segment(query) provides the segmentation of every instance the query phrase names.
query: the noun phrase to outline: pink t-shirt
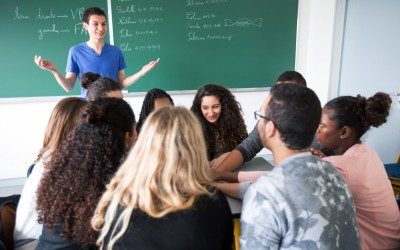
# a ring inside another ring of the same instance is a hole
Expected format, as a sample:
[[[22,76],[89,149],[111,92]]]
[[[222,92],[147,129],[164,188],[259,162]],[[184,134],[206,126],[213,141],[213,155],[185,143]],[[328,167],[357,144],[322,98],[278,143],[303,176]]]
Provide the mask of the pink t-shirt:
[[[359,226],[363,249],[396,249],[400,248],[400,213],[394,195],[392,188],[383,164],[375,150],[365,144],[361,143],[355,145],[350,148],[341,156],[335,156],[325,157],[324,160],[331,162],[344,177],[354,198],[356,210],[357,221]]]

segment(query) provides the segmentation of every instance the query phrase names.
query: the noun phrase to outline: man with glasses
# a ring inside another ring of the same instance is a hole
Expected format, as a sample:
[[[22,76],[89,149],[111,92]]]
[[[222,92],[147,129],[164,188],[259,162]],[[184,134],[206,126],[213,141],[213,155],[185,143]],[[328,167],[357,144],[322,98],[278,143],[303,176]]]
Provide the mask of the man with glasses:
[[[231,171],[239,167],[245,162],[249,161],[254,158],[256,154],[260,152],[263,148],[259,133],[258,134],[257,123],[254,128],[245,140],[244,140],[233,150],[212,161],[210,167],[216,172],[220,172]],[[307,86],[306,80],[304,78],[299,72],[293,71],[286,71],[280,75],[276,81],[276,84],[286,83],[295,84],[301,84],[299,85]],[[237,176],[237,174],[234,175]]]
[[[308,150],[320,121],[321,113],[321,107],[319,99],[311,89],[297,84],[280,84],[272,87],[270,93],[264,102],[260,113],[256,112],[255,116],[259,117],[258,130],[263,145],[273,153],[275,167],[272,171],[261,176],[249,187],[244,197],[241,219],[240,249],[289,249],[293,248],[302,249],[360,249],[359,233],[355,215],[354,201],[345,181],[333,165],[314,156]]]

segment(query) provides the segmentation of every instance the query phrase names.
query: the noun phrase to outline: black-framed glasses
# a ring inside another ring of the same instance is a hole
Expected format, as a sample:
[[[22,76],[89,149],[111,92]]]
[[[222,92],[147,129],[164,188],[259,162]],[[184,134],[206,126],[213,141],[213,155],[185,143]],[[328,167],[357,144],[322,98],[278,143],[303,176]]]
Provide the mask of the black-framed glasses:
[[[265,116],[261,115],[261,110],[257,110],[259,111],[254,111],[254,117],[256,121],[257,119],[257,121],[261,118],[266,119],[264,120],[270,121],[271,119]]]

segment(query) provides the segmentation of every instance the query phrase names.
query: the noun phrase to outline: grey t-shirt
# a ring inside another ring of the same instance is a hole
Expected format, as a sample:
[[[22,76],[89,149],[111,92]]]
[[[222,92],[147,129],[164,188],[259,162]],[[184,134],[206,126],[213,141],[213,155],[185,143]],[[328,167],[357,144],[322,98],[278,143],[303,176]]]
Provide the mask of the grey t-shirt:
[[[258,178],[248,189],[244,197],[241,221],[240,249],[325,249],[361,249],[359,234],[355,213],[354,202],[347,185],[341,175],[331,164],[320,159],[307,152],[288,157],[270,172]]]

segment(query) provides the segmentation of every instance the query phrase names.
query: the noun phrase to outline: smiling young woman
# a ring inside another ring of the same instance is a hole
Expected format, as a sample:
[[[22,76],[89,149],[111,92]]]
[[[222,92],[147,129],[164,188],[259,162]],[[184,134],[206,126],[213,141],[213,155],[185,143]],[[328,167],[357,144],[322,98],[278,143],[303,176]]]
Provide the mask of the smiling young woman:
[[[194,112],[199,119],[202,126],[207,148],[208,155],[208,159],[212,160],[223,154],[232,150],[244,139],[247,137],[247,132],[242,113],[241,105],[236,100],[233,94],[229,90],[222,86],[212,84],[208,84],[198,89],[192,104],[191,111]]]

